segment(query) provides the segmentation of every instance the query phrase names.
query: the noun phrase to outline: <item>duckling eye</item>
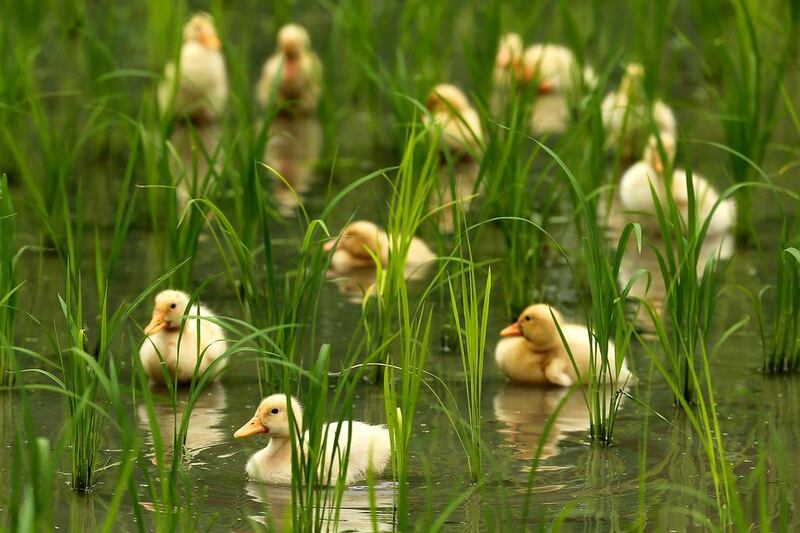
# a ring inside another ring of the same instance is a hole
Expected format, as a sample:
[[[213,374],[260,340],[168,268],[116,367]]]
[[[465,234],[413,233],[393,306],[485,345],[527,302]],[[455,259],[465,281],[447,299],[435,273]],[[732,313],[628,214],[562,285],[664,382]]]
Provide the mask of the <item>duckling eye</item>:
[[[176,304],[174,303],[173,302],[170,306],[170,308],[174,309],[176,308]]]
[[[275,415],[279,413],[279,409],[278,408],[274,408],[269,412],[274,415]]]
[[[525,316],[524,319],[526,321],[530,321],[531,319],[531,317],[529,316]]]

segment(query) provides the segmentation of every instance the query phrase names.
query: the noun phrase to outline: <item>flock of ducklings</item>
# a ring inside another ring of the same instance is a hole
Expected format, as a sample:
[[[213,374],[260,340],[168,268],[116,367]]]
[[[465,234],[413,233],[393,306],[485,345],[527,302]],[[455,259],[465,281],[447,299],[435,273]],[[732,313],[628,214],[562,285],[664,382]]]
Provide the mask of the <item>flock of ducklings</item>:
[[[630,64],[617,90],[609,94],[602,103],[603,120],[609,142],[632,160],[641,153],[641,160],[629,166],[619,181],[619,201],[625,210],[654,214],[655,208],[652,189],[662,204],[671,197],[684,219],[688,217],[688,200],[685,171],[676,168],[671,179],[665,179],[665,170],[674,168],[663,157],[674,158],[677,123],[669,107],[659,100],[648,105],[639,93],[644,72],[640,65]],[[511,381],[525,384],[570,387],[589,375],[592,336],[584,325],[567,323],[559,311],[543,303],[525,308],[516,322],[502,330],[496,349],[496,364]],[[162,384],[168,380],[185,384],[204,371],[216,379],[225,364],[226,339],[222,328],[212,320],[213,312],[200,304],[191,304],[188,294],[169,289],[158,294],[140,353],[141,363],[152,382]],[[502,36],[495,61],[493,107],[503,105],[513,91],[533,88],[538,95],[531,111],[532,133],[558,132],[565,125],[569,95],[581,86],[593,86],[597,80],[591,67],[580,68],[571,50],[554,44],[535,44],[524,50],[522,38],[513,33]],[[225,108],[228,92],[225,62],[211,16],[197,13],[185,26],[179,68],[169,63],[157,95],[163,111],[201,125],[216,122]],[[263,107],[276,98],[294,114],[313,114],[321,93],[321,63],[312,49],[308,32],[292,23],[279,29],[276,52],[266,62],[256,89],[257,100]],[[262,400],[251,420],[233,434],[237,438],[265,434],[270,437],[268,446],[250,457],[246,469],[251,478],[271,483],[290,484],[292,477],[291,419],[301,428],[303,407],[296,398],[277,393]],[[443,150],[448,150],[460,161],[479,162],[484,139],[480,120],[465,94],[453,84],[440,84],[433,88],[425,103],[429,113],[424,120],[440,132]],[[339,474],[339,450],[351,449],[344,478],[348,484],[364,479],[369,467],[380,473],[390,461],[390,440],[387,428],[353,421],[338,429],[338,424],[329,424],[324,468],[335,481]],[[355,221],[323,247],[332,254],[330,271],[340,274],[388,263],[391,240],[385,231],[369,221]],[[709,217],[719,196],[712,186],[696,173],[693,178],[699,219]],[[406,268],[412,271],[436,260],[436,256],[421,239],[414,237],[408,251]],[[725,233],[735,221],[735,206],[726,200],[713,214],[708,233]],[[607,378],[622,385],[633,378],[623,360],[616,374]],[[617,368],[612,347],[610,355],[611,368]],[[659,135],[650,136],[651,124],[655,124]]]

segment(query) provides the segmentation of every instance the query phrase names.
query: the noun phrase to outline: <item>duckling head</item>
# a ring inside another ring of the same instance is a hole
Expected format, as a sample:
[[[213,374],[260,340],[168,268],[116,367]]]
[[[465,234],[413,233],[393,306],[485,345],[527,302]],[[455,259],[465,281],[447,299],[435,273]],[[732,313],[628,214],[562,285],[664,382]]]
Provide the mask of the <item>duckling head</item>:
[[[295,60],[301,55],[310,49],[311,43],[308,32],[301,26],[296,24],[287,24],[282,27],[279,32],[277,38],[278,49],[286,57],[287,61]]]
[[[213,19],[210,14],[201,12],[193,15],[185,25],[183,33],[184,42],[197,42],[207,48],[214,50],[219,50],[222,46],[216,32]]]
[[[347,225],[337,240],[333,239],[327,242],[324,246],[324,251],[339,250],[343,250],[353,256],[367,260],[371,260],[370,252],[378,254],[382,249],[385,251],[389,244],[385,240],[381,238],[382,232],[377,225],[368,221],[354,221]]]
[[[155,303],[151,321],[145,328],[145,334],[149,336],[162,330],[180,330],[182,318],[189,304],[190,298],[186,293],[175,290],[166,290],[157,294],[155,298]]]
[[[290,422],[288,408],[290,401],[293,418],[299,428],[302,424],[303,407],[297,399],[291,396],[279,393],[268,396],[262,400],[252,418],[234,433],[234,438],[241,438],[261,434],[268,434],[272,437],[279,438],[286,438],[290,436]]]
[[[430,92],[426,101],[426,106],[429,111],[433,113],[443,112],[449,114],[457,114],[470,108],[470,104],[466,96],[457,86],[450,84],[438,84]]]
[[[557,326],[553,319],[555,317],[559,324],[564,324],[563,317],[557,310],[546,304],[536,304],[528,307],[521,313],[517,321],[500,332],[501,337],[516,337],[520,336],[535,345],[537,349],[544,350],[559,345],[561,341]]]
[[[655,135],[651,135],[648,140],[643,156],[643,160],[647,162],[659,175],[663,175],[666,166],[662,160],[662,154],[659,145],[658,139]],[[676,151],[676,141],[673,135],[662,131],[659,135],[664,152],[669,162],[674,159]]]
[[[523,51],[523,41],[519,34],[511,32],[503,35],[500,40],[496,57],[495,65],[500,70],[509,70],[517,66],[521,58]]]

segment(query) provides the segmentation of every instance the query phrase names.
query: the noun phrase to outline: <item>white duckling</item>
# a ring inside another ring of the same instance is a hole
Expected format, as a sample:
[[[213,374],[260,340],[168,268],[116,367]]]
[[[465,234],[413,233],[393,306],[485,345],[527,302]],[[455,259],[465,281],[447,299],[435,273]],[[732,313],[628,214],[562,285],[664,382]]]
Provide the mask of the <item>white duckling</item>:
[[[501,114],[506,105],[516,82],[516,77],[523,54],[523,40],[517,33],[507,33],[501,36],[499,43],[493,71],[492,111],[496,115]]]
[[[277,38],[277,51],[265,62],[256,90],[258,103],[265,108],[273,92],[273,87],[277,83],[277,97],[280,102],[292,104],[294,110],[303,113],[310,113],[316,110],[321,92],[322,76],[322,68],[320,60],[313,50],[308,32],[302,27],[296,24],[287,24],[280,29]]]
[[[668,186],[664,178],[665,166],[662,160],[657,138],[651,135],[645,148],[643,159],[630,167],[622,176],[619,187],[620,203],[624,210],[655,214],[656,209],[650,187],[652,185],[662,209],[668,210],[668,189],[684,223],[688,222],[689,208],[689,197],[686,171],[682,168],[674,169]],[[707,232],[708,236],[718,236],[729,232],[736,223],[736,209],[734,201],[730,199],[723,201],[712,214],[712,210],[720,195],[706,179],[693,171],[692,177],[698,225],[703,224],[706,219],[711,218]],[[662,148],[669,161],[673,160],[676,150],[675,138],[669,134],[662,134],[661,139]]]
[[[289,400],[296,427],[302,428],[303,407],[297,399],[283,394],[274,394],[262,400],[252,419],[234,433],[234,437],[240,438],[261,434],[269,434],[270,440],[267,446],[253,455],[248,461],[246,471],[251,478],[273,484],[292,484],[292,447],[288,406]],[[322,426],[323,437],[326,441],[326,447],[319,471],[320,482],[336,483],[340,472],[340,457],[349,447],[349,456],[344,476],[346,485],[365,480],[369,469],[379,476],[388,465],[391,454],[391,443],[388,429],[382,425],[371,425],[356,421],[343,423],[332,423]],[[299,442],[298,431],[294,434]],[[306,433],[305,443],[309,439]]]
[[[154,383],[165,384],[162,360],[170,377],[181,383],[190,382],[196,373],[201,376],[226,350],[227,344],[222,328],[208,319],[215,315],[209,309],[196,303],[189,308],[190,297],[186,293],[175,290],[165,290],[156,295],[152,319],[145,329],[146,337],[140,348],[140,358],[145,372]],[[212,377],[216,378],[227,362],[223,359],[214,364]]]
[[[651,132],[651,113],[652,115],[652,124],[661,136],[670,135],[677,138],[677,121],[670,107],[659,99],[652,101],[650,107],[646,107],[642,84],[645,73],[643,66],[632,62],[627,68],[616,92],[609,93],[604,99],[601,105],[602,119],[606,134],[607,148],[621,150],[622,161],[629,162],[642,153]]]
[[[591,355],[590,350],[590,334],[585,326],[566,323],[558,311],[545,304],[537,304],[528,307],[520,315],[516,322],[502,330],[500,334],[504,338],[497,344],[495,356],[497,364],[511,381],[535,384],[551,384],[567,387],[586,380],[589,375]],[[631,377],[624,360],[616,380],[620,383],[624,383]],[[562,340],[553,317],[557,322],[570,349],[578,370],[577,374]],[[615,352],[612,344],[609,348],[609,362],[611,366],[611,374],[615,373]],[[613,381],[613,376],[608,376],[608,381]],[[598,359],[596,368],[600,369]]]
[[[388,264],[391,240],[385,231],[373,223],[361,220],[352,222],[345,227],[338,239],[333,239],[326,243],[324,247],[325,252],[335,250],[330,264],[335,271],[346,272],[352,269],[375,266],[374,254],[384,267]],[[406,258],[406,268],[422,265],[435,260],[436,256],[420,238],[414,236],[410,242]]]
[[[468,157],[474,159],[478,159],[482,149],[484,138],[479,116],[464,93],[457,86],[450,84],[439,84],[432,89],[426,101],[426,106],[430,113],[423,118],[427,127],[434,124],[441,128],[442,139],[452,154],[457,158]]]
[[[171,112],[178,116],[185,117],[202,124],[216,121],[224,111],[228,95],[228,83],[224,58],[221,51],[221,43],[217,35],[212,17],[205,13],[199,13],[192,16],[184,27],[183,36],[184,42],[181,49],[179,69],[177,73],[175,64],[170,61],[165,68],[164,80],[160,84],[158,90],[158,102],[162,113]]]

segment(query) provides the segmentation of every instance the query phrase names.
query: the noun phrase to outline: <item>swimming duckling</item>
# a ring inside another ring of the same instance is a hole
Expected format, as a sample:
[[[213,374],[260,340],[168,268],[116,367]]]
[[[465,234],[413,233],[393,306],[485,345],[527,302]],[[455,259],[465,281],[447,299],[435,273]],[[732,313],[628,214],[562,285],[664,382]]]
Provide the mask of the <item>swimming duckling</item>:
[[[221,52],[221,43],[217,35],[211,15],[204,13],[199,13],[192,16],[184,27],[183,36],[184,42],[181,49],[179,71],[176,72],[175,64],[171,62],[165,66],[164,80],[159,84],[157,97],[160,109],[164,113],[170,111],[176,116],[188,118],[200,125],[216,121],[223,113],[228,96],[228,84],[224,58]]]
[[[507,33],[500,37],[493,72],[493,89],[491,105],[493,114],[498,115],[502,113],[508,102],[512,90],[516,82],[516,76],[520,69],[519,67],[523,53],[523,40],[517,33]]]
[[[316,110],[321,93],[322,75],[322,68],[320,60],[313,50],[308,32],[302,27],[296,24],[287,24],[280,29],[277,38],[277,51],[265,62],[256,90],[258,102],[262,107],[266,107],[272,94],[274,84],[278,82],[277,97],[281,102],[290,104],[295,111],[302,113],[311,113]]]
[[[537,304],[528,307],[521,314],[516,322],[502,330],[500,334],[504,338],[497,344],[495,357],[498,365],[511,381],[535,384],[551,384],[567,387],[586,380],[589,376],[590,362],[590,334],[585,326],[566,323],[558,311],[546,304]],[[624,361],[616,380],[622,384],[631,376]],[[559,333],[554,317],[561,329],[577,366],[577,374]],[[615,352],[612,344],[609,348],[609,363],[611,367],[611,374],[615,373]],[[613,381],[612,376],[608,376],[608,380]]]
[[[198,376],[203,373],[228,349],[223,329],[207,318],[215,316],[209,309],[196,303],[188,310],[190,298],[186,293],[175,290],[165,290],[156,295],[154,308],[151,322],[145,328],[146,337],[140,348],[140,358],[145,372],[152,382],[161,384],[165,383],[162,361],[172,379],[177,379],[178,383],[186,383],[191,381],[197,371]],[[227,362],[223,359],[214,364],[212,377],[216,378]]]
[[[234,437],[239,438],[265,433],[271,437],[267,446],[253,455],[247,463],[246,470],[251,478],[274,484],[292,484],[292,448],[288,407],[289,400],[296,427],[302,428],[303,407],[297,399],[283,394],[274,394],[262,400],[253,418],[234,433]],[[320,466],[319,475],[321,484],[336,483],[340,472],[340,457],[349,447],[349,455],[345,475],[345,484],[351,484],[365,479],[370,468],[377,476],[388,466],[391,453],[389,430],[384,425],[371,425],[358,421],[325,424],[322,429],[326,447]],[[309,439],[306,433],[305,443]]]
[[[326,243],[324,247],[325,252],[335,250],[330,264],[335,271],[344,272],[352,269],[375,266],[375,261],[371,254],[375,255],[384,267],[388,264],[389,254],[391,247],[391,240],[385,231],[373,223],[361,220],[352,222],[345,227],[337,241],[333,239]],[[418,266],[436,259],[436,256],[420,238],[413,237],[410,242],[406,258],[406,267]]]
[[[601,105],[602,119],[606,134],[607,148],[614,150],[620,149],[622,159],[626,164],[634,160],[644,149],[651,131],[650,115],[652,112],[652,124],[662,137],[668,135],[677,138],[677,122],[671,108],[659,99],[652,101],[650,108],[646,106],[642,85],[645,74],[644,68],[640,64],[632,63],[628,66],[616,92],[609,93],[604,99]]]
[[[467,157],[477,159],[481,153],[484,140],[482,128],[478,114],[471,106],[465,94],[457,86],[450,84],[439,84],[432,89],[426,101],[426,106],[430,113],[424,117],[425,125],[437,124],[441,129],[443,141],[456,158]]]
[[[650,187],[652,185],[662,209],[666,212],[668,208],[667,184],[664,178],[666,165],[662,162],[662,155],[658,148],[658,139],[654,136],[650,136],[642,160],[631,166],[623,175],[620,182],[619,191],[621,205],[625,210],[656,214],[656,209]],[[719,194],[706,178],[693,171],[692,176],[698,226],[711,216],[707,232],[708,236],[717,236],[730,231],[736,223],[736,206],[732,199],[724,200],[712,214],[712,210],[719,198]],[[686,170],[679,168],[673,171],[669,186],[669,191],[684,223],[688,223],[689,201]],[[662,134],[661,141],[664,153],[670,161],[674,159],[676,148],[675,138],[668,134]]]

